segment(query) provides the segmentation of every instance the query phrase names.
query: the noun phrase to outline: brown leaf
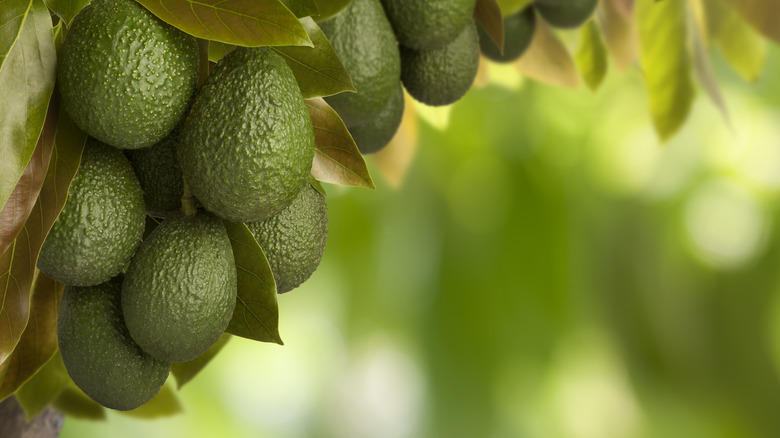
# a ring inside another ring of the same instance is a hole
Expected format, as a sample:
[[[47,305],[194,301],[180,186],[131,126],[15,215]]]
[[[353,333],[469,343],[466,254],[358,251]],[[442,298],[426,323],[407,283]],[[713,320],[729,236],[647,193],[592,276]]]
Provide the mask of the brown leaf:
[[[579,75],[574,60],[563,43],[543,20],[537,18],[532,42],[527,50],[515,64],[520,72],[531,78],[554,85],[579,88]]]
[[[477,0],[474,11],[474,18],[484,29],[503,54],[504,41],[505,37],[502,13],[500,8],[496,0]]]
[[[780,3],[776,0],[727,0],[738,13],[757,30],[765,36],[773,40],[777,43],[780,43],[780,27],[777,20],[780,15]]]
[[[638,34],[635,21],[633,15],[633,2],[622,0],[603,0],[600,6],[601,10],[600,21],[603,35],[610,54],[616,66],[621,70],[626,68],[633,64],[638,58],[639,50]]]

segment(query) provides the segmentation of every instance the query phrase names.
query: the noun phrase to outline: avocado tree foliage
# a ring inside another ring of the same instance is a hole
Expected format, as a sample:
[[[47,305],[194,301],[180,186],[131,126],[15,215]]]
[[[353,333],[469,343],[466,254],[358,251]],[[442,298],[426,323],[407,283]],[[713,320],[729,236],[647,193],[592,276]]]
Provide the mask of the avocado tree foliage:
[[[40,248],[64,205],[71,180],[77,172],[87,137],[60,107],[60,93],[57,89],[58,52],[75,16],[90,0],[5,0],[0,6],[0,270],[0,400],[15,394],[30,419],[50,404],[68,414],[101,419],[105,409],[90,400],[72,383],[59,357],[56,334],[58,309],[64,286],[36,270]],[[780,29],[772,19],[780,15],[780,4],[772,0],[601,0],[594,14],[577,29],[559,30],[537,14],[528,50],[511,64],[527,77],[557,86],[578,87],[581,81],[596,92],[610,68],[641,67],[649,99],[649,115],[662,141],[673,135],[685,122],[698,86],[728,118],[728,110],[712,72],[709,57],[717,48],[735,71],[747,81],[757,80],[764,66],[767,39],[780,43]],[[292,70],[306,104],[314,131],[315,155],[311,170],[313,185],[321,190],[317,182],[374,188],[366,162],[340,116],[323,98],[357,91],[349,73],[318,23],[325,21],[349,5],[352,0],[203,0],[136,0],[159,19],[200,40],[202,74],[234,48],[268,46],[281,55]],[[213,358],[231,335],[281,344],[276,288],[268,259],[246,226],[226,223],[237,266],[238,302],[225,335],[205,353],[193,361],[173,364],[172,371],[180,388]],[[499,49],[504,45],[504,18],[528,10],[535,0],[477,0],[473,15],[482,35],[490,37]],[[413,130],[405,123],[384,153],[374,156],[376,168],[394,178],[400,172],[393,153],[414,139]],[[180,410],[175,394],[166,386],[153,400],[130,414],[145,416],[169,415]],[[537,0],[550,6],[579,0]],[[485,79],[484,70],[477,74],[477,84]]]

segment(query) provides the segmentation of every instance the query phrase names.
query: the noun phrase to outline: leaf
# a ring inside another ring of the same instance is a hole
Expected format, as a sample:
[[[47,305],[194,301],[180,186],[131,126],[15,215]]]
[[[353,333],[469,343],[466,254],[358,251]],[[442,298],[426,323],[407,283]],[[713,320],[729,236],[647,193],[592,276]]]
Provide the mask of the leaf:
[[[606,47],[600,33],[598,26],[594,20],[590,20],[581,28],[579,46],[575,58],[581,74],[590,89],[596,91],[606,75],[608,66]]]
[[[0,363],[4,362],[16,345],[28,320],[30,301],[30,292],[39,251],[46,235],[62,209],[70,183],[78,168],[86,136],[71,122],[66,113],[62,112],[59,117],[54,149],[45,180],[37,201],[24,226],[14,242],[0,257],[0,326],[5,327],[0,332]]]
[[[758,33],[736,14],[730,6],[723,0],[708,0],[703,2],[711,39],[715,42],[733,69],[748,81],[753,82],[758,79],[765,66],[767,54],[767,43]]]
[[[646,86],[649,96],[651,113],[656,130],[662,140],[666,140],[682,126],[688,115],[694,96],[694,91],[691,76],[690,56],[686,46],[687,42],[685,2],[671,1],[637,0],[637,16],[639,20],[639,28],[641,61]]]
[[[57,336],[57,320],[59,305],[64,285],[55,281],[38,271],[32,290],[29,321],[17,345],[9,357],[0,364],[0,400],[14,393],[49,361],[56,352],[58,347]]]
[[[726,0],[748,23],[765,36],[773,40],[777,43],[780,43],[780,26],[778,26],[777,19],[780,15],[780,3],[776,0]]]
[[[86,6],[92,1],[90,0],[44,0],[47,7],[65,23],[66,27],[70,27],[74,17]]]
[[[231,44],[250,47],[263,46],[312,45],[301,23],[289,9],[279,0],[136,0],[160,19],[183,31],[196,37]]]
[[[417,118],[415,107],[410,96],[404,92],[405,104],[405,109],[400,127],[387,146],[379,151],[371,155],[371,159],[378,169],[379,172],[392,187],[397,188],[401,186],[416,153],[419,133]]]
[[[328,19],[340,12],[350,4],[352,0],[315,0],[319,11],[316,21],[320,22]]]
[[[503,13],[504,17],[510,16],[524,9],[530,5],[535,1],[533,0],[497,0],[498,5]]]
[[[315,155],[312,167],[312,174],[317,180],[329,183],[363,187],[375,189],[363,157],[340,117],[324,100],[318,98],[305,100],[312,120],[315,137]]]
[[[78,418],[96,420],[104,420],[106,417],[105,408],[87,396],[71,381],[61,393],[56,397],[52,403],[53,407],[67,416]]]
[[[218,42],[211,41],[209,45],[209,61],[213,62],[217,62],[226,55],[235,49],[235,46]]]
[[[177,380],[177,388],[180,389],[200,372],[221,350],[231,338],[231,334],[224,333],[208,350],[195,359],[187,362],[172,363],[171,372]]]
[[[0,71],[1,71],[8,56],[12,49],[16,45],[22,31],[23,25],[31,10],[32,0],[4,0],[0,9]]]
[[[276,48],[293,71],[304,99],[328,96],[345,91],[356,91],[351,79],[341,61],[328,40],[317,24],[310,18],[302,18],[301,21],[315,47],[298,47],[292,46]]]
[[[118,411],[119,413],[133,417],[146,419],[159,418],[173,415],[182,412],[182,406],[175,391],[172,389],[170,383],[166,383],[160,390],[151,400],[135,409],[127,411]]]
[[[318,181],[310,174],[308,178],[309,183],[313,188],[319,192],[324,196],[328,196],[325,190],[319,181]]]
[[[501,10],[496,0],[477,0],[474,11],[474,17],[500,50],[503,54],[504,41],[505,37],[504,32],[504,25]]]
[[[534,34],[530,46],[516,64],[519,71],[529,77],[549,84],[574,88],[579,88],[579,76],[574,61],[563,43],[543,20],[537,18]]]
[[[603,35],[610,54],[616,66],[620,69],[624,69],[633,64],[637,58],[639,50],[638,33],[636,27],[636,22],[632,12],[633,2],[626,0],[603,0],[601,3],[600,21]]]
[[[724,98],[710,63],[710,59],[699,32],[692,32],[694,63],[693,62],[694,71],[702,87],[721,113],[728,124],[730,124],[730,115]]]
[[[283,345],[278,329],[278,323],[279,319],[276,286],[270,266],[264,253],[249,229],[243,223],[231,223],[223,220],[231,242],[237,269],[238,293],[236,306],[231,320],[226,330],[227,333],[258,341],[271,342]]]
[[[319,14],[319,10],[315,1],[316,0],[283,0],[283,3],[298,17],[307,17],[316,16]]]
[[[28,422],[42,411],[57,398],[68,385],[70,380],[66,369],[59,353],[56,353],[40,370],[14,394],[25,412],[26,416]]]
[[[0,90],[2,90],[2,105],[0,105],[0,132],[0,208],[3,207],[20,178],[33,153],[44,122],[56,75],[56,55],[49,12],[41,0],[33,0],[31,8],[23,25],[19,37],[7,57],[0,73]],[[17,22],[11,21],[7,26],[12,27]]]

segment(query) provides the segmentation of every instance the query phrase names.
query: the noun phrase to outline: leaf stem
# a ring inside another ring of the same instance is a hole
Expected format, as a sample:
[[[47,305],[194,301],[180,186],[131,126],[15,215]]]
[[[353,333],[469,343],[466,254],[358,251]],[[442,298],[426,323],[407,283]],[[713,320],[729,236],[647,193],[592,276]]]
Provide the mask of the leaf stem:
[[[197,208],[195,204],[195,198],[186,180],[183,180],[183,195],[181,199],[182,206],[181,208],[183,213],[187,216],[194,216],[197,212]]]

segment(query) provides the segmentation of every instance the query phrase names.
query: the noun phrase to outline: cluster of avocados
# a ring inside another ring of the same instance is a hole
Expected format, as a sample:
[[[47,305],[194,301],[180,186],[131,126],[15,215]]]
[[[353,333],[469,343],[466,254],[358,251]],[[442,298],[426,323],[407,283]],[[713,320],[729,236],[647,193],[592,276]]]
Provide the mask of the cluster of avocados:
[[[73,381],[90,397],[107,408],[131,410],[150,400],[165,382],[172,362],[192,361],[216,342],[231,320],[237,299],[237,270],[231,243],[223,221],[246,223],[268,258],[279,293],[290,291],[308,279],[319,265],[327,239],[328,223],[325,196],[309,182],[315,145],[312,122],[292,70],[277,52],[267,48],[239,48],[224,57],[200,85],[198,40],[161,21],[134,0],[94,0],[74,18],[60,52],[58,79],[62,109],[89,137],[63,209],[40,250],[38,269],[66,286],[59,309],[58,340],[62,359]]]

